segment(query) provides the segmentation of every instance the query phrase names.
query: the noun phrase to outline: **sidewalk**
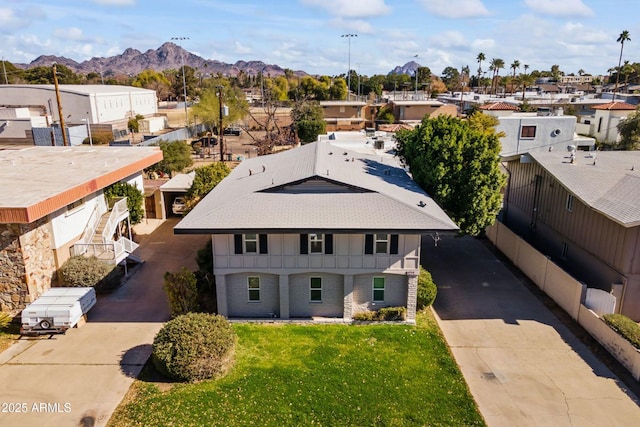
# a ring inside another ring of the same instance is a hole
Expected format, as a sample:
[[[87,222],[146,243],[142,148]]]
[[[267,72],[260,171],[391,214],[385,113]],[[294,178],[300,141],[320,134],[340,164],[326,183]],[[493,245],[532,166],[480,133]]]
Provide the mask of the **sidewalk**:
[[[140,248],[135,252],[145,260],[140,270],[112,294],[99,296],[97,304],[89,313],[88,322],[81,328],[69,330],[65,335],[56,335],[51,338],[22,339],[0,355],[0,402],[14,405],[0,413],[0,427],[47,426],[74,426],[79,425],[104,426],[149,357],[154,336],[169,317],[168,305],[162,287],[164,271],[177,271],[182,266],[195,269],[195,252],[205,244],[208,236],[174,236],[172,230],[178,219],[172,219],[162,222],[152,221],[137,228],[140,238]]]
[[[468,237],[462,238],[444,237],[435,248],[431,240],[426,240],[423,245],[423,265],[431,272],[438,287],[438,296],[433,307],[439,324],[481,412],[489,426],[624,426],[639,425],[640,413],[636,398],[539,300],[479,241]]]

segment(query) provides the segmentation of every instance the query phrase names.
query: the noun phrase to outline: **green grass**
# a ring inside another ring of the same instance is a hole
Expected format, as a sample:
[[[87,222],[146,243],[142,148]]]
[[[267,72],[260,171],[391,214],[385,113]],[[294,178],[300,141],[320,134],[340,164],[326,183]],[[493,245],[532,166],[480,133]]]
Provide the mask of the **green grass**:
[[[336,426],[479,426],[485,425],[431,314],[419,314],[418,326],[398,325],[278,325],[234,324],[239,339],[235,366],[226,377],[196,384],[179,384],[164,392],[155,384],[138,379],[110,421],[109,426],[302,426],[313,425]]]

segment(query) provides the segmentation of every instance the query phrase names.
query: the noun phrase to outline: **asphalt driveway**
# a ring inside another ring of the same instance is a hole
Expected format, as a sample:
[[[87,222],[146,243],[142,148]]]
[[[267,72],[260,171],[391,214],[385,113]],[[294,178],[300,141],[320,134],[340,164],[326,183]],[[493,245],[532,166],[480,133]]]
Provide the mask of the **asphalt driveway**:
[[[152,339],[170,315],[162,286],[164,272],[177,270],[184,266],[195,270],[195,251],[205,245],[207,236],[174,236],[172,229],[178,219],[167,220],[152,232],[153,224],[140,226],[140,237],[141,246],[136,253],[146,261],[126,284],[111,295],[99,296],[97,305],[90,311],[87,325],[50,338],[23,338],[0,356],[0,426],[104,426],[150,355]]]
[[[510,271],[477,239],[444,237],[435,248],[431,239],[425,239],[422,252],[423,264],[431,272],[438,287],[438,296],[433,307],[442,331],[479,407],[489,426],[631,426],[640,423],[640,410],[635,395],[625,390],[624,386]]]

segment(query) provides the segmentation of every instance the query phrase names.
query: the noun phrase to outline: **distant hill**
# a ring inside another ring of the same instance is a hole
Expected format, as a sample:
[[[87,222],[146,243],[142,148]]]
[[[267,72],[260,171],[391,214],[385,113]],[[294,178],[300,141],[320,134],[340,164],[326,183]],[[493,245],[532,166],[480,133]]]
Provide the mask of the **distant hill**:
[[[264,68],[264,73],[273,76],[284,75],[284,69],[277,65],[267,64],[261,61],[237,61],[234,65],[215,60],[208,60],[187,51],[181,47],[171,42],[166,42],[157,49],[150,49],[143,53],[138,50],[131,48],[126,49],[122,54],[109,57],[95,57],[80,63],[68,58],[49,55],[41,55],[29,64],[13,64],[17,67],[26,69],[38,66],[49,66],[54,62],[65,65],[75,72],[86,73],[93,72],[102,73],[107,76],[120,74],[135,75],[146,69],[152,69],[158,71],[163,71],[167,69],[180,69],[184,57],[184,64],[210,75],[223,74],[221,75],[235,76],[242,71],[249,75],[258,75]],[[295,76],[306,76],[306,72],[298,70],[293,72]]]
[[[179,69],[182,65],[183,58],[185,64],[205,74],[216,75],[236,76],[241,72],[250,75],[258,75],[262,71],[272,77],[284,75],[286,69],[274,64],[266,64],[261,61],[237,61],[234,65],[215,60],[206,59],[194,54],[171,42],[166,42],[157,49],[150,49],[143,53],[136,49],[128,48],[121,54],[109,57],[95,57],[79,63],[72,59],[50,55],[42,55],[28,64],[13,64],[17,67],[25,69],[41,66],[49,66],[55,62],[66,66],[76,73],[86,74],[92,72],[101,73],[105,76],[116,75],[136,75],[146,69],[152,69],[156,71],[163,71],[169,69]],[[420,65],[413,60],[404,65],[395,67],[389,74],[404,74],[413,75]],[[303,70],[296,70],[293,74],[297,76],[310,75]]]
[[[417,70],[417,69],[422,66],[413,60],[401,66],[397,66],[392,70],[388,73],[391,74],[406,74],[412,76],[414,75]]]

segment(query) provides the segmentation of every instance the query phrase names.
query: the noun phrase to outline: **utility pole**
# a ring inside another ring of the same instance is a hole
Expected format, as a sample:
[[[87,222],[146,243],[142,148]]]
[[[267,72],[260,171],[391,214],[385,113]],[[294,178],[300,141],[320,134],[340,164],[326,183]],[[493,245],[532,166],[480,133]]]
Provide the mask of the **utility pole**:
[[[185,117],[185,127],[189,126],[188,125],[188,121],[187,98],[186,80],[185,73],[184,52],[181,51],[182,72],[183,88],[184,103]],[[171,40],[181,41],[185,40],[189,40],[189,37],[172,37]],[[182,48],[181,46],[181,50],[183,50]]]
[[[417,99],[418,85],[418,72],[419,66],[416,61],[415,78],[415,87],[414,98]],[[417,54],[413,57],[417,59],[418,58],[418,54]]]
[[[223,88],[222,84],[217,86],[218,91],[219,105],[219,128],[218,126],[219,137],[220,161],[224,162],[224,142],[223,137],[224,139],[223,122],[223,96],[222,94]]]
[[[57,74],[57,68],[55,62],[52,66],[53,77],[55,90],[59,116],[61,132],[62,132],[63,143],[64,147],[69,145],[67,138],[65,126],[62,106],[61,101],[58,81]]]
[[[5,84],[9,85],[8,84],[8,81],[6,69],[5,64],[4,57],[2,57],[2,63],[4,75],[5,80]]]

